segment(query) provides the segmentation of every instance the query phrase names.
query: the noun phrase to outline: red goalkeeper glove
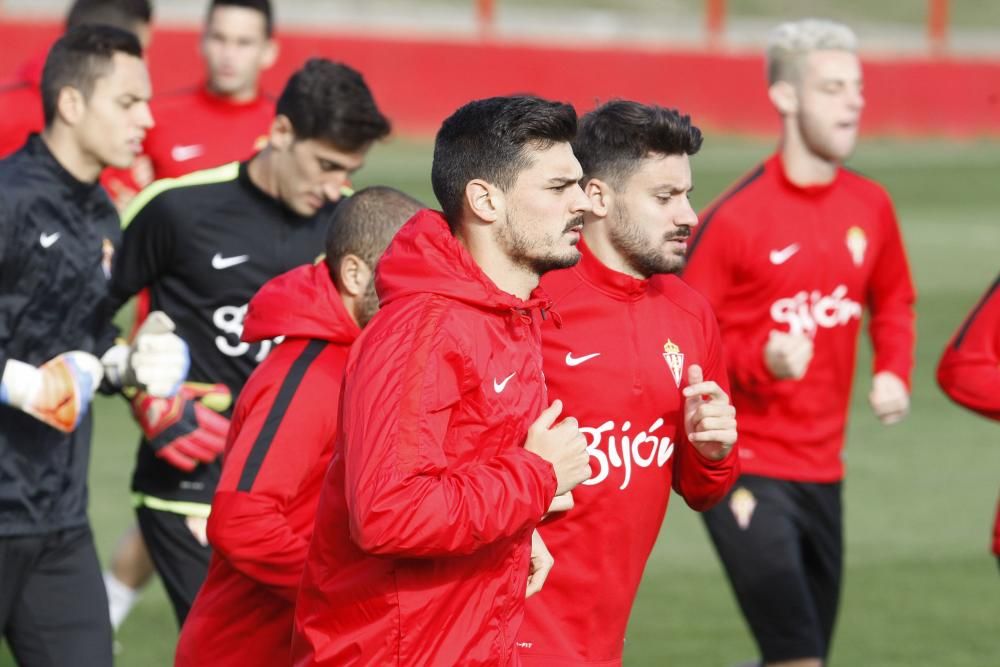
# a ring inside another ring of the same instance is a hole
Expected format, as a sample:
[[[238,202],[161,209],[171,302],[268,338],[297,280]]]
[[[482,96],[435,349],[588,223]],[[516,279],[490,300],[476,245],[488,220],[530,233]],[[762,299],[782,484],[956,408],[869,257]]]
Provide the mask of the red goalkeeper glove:
[[[227,410],[232,401],[231,393],[224,384],[189,383],[182,384],[180,391],[171,398],[159,398],[140,391],[131,400],[132,412],[147,440],[157,456],[180,470],[191,472],[198,464],[213,462],[224,450],[230,420],[218,413]]]

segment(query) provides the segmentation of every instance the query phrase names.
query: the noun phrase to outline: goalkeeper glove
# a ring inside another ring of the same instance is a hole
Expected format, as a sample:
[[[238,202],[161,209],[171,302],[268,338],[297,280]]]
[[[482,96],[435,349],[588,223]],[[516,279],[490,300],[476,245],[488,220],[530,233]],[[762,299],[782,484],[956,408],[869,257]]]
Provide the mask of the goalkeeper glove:
[[[135,387],[155,397],[167,397],[176,394],[187,374],[190,362],[187,344],[173,332],[175,327],[171,319],[161,311],[153,311],[145,320],[138,330],[131,345],[121,344],[113,346],[101,359],[104,365],[106,378],[111,385],[118,389]]]
[[[224,450],[230,420],[218,413],[228,409],[232,401],[230,390],[221,384],[184,383],[172,398],[157,398],[145,392],[138,392],[131,400],[132,411],[155,455],[175,467],[189,473],[200,463],[213,462]]]
[[[95,391],[102,379],[103,369],[101,362],[93,355],[82,351],[71,351],[58,355],[38,368],[10,358],[5,365],[0,383],[0,402],[20,410],[61,431],[69,433],[75,429],[86,414]]]

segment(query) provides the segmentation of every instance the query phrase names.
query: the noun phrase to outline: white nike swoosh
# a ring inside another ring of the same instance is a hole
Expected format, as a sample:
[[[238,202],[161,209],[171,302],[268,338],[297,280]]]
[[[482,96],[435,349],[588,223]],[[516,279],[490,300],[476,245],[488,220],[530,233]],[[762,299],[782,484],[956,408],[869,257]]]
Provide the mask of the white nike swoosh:
[[[220,253],[216,253],[212,259],[212,268],[219,270],[227,269],[245,262],[249,259],[249,255],[243,255],[225,258]]]
[[[48,248],[58,241],[60,237],[60,233],[58,232],[50,234],[47,234],[43,232],[40,236],[40,245],[44,248]]]
[[[195,144],[193,145],[176,145],[171,150],[171,155],[172,159],[178,162],[187,161],[198,157],[204,153],[204,147],[201,145]]]
[[[779,265],[784,263],[799,251],[800,247],[798,243],[794,243],[781,250],[771,250],[769,256],[770,262],[775,265]]]
[[[516,375],[516,371],[512,373],[503,380],[499,382],[495,379],[493,384],[495,392],[498,394],[504,391],[509,381]]]
[[[571,352],[567,352],[565,362],[568,366],[573,367],[577,366],[589,360],[599,356],[602,353],[593,353],[579,357],[573,357]]]

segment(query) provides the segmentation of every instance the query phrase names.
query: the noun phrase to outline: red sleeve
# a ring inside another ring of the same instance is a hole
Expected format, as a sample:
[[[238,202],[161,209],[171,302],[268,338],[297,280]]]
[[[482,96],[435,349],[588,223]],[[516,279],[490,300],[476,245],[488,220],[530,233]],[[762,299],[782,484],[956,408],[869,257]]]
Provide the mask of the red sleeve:
[[[555,494],[556,480],[551,465],[520,446],[501,446],[503,451],[485,462],[453,468],[445,448],[476,447],[478,443],[457,441],[451,422],[463,399],[461,389],[465,368],[472,360],[463,352],[457,338],[440,326],[439,311],[428,305],[420,315],[416,331],[401,326],[361,352],[353,371],[349,371],[345,387],[342,447],[345,460],[346,494],[352,540],[369,554],[410,557],[468,554],[537,524]]]
[[[295,599],[307,555],[309,542],[291,527],[287,517],[288,507],[298,496],[303,482],[314,470],[336,433],[337,410],[343,367],[342,357],[334,358],[335,348],[322,341],[311,341],[293,355],[282,355],[280,346],[261,366],[241,394],[227,444],[222,475],[213,500],[208,529],[210,543],[219,554],[244,575],[291,601]]]
[[[955,402],[988,418],[1000,421],[1000,276],[972,311],[946,348],[937,369],[937,380],[943,391]]]
[[[673,488],[691,508],[697,511],[708,510],[725,497],[740,475],[739,459],[736,444],[724,460],[714,461],[702,456],[686,437],[682,416],[678,432],[680,436],[676,445],[673,475]],[[729,386],[721,346],[719,331],[715,318],[710,312],[705,312],[704,338],[706,342],[706,356],[703,369],[705,380],[715,380],[728,394]]]
[[[722,206],[709,211],[692,241],[682,279],[705,297],[716,314],[725,313],[729,291],[735,283],[740,267],[741,244],[738,236],[729,231],[738,229],[738,225],[730,223],[728,208]],[[748,340],[743,334],[737,335],[722,322],[721,338],[725,357],[725,364],[735,383],[741,387],[752,388],[757,387],[770,388],[774,381],[765,364],[763,351],[766,343],[766,332],[761,334],[757,340]]]
[[[910,386],[914,359],[915,332],[913,308],[916,296],[898,224],[890,201],[886,198],[883,217],[885,236],[869,282],[868,303],[871,315],[869,325],[869,330],[874,350],[874,373],[885,371],[892,372]]]

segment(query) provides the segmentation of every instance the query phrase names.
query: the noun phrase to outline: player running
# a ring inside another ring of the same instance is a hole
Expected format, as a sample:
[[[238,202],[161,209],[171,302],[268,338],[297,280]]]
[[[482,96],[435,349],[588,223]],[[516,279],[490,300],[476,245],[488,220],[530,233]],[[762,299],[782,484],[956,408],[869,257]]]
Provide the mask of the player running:
[[[848,27],[827,21],[808,20],[780,25],[772,34],[767,56],[770,99],[783,120],[783,133],[778,151],[709,207],[691,244],[684,279],[704,294],[713,306],[721,327],[734,404],[740,416],[740,453],[743,475],[727,499],[703,516],[766,665],[821,666],[829,650],[839,599],[843,561],[841,490],[844,430],[863,308],[869,308],[874,364],[870,402],[877,417],[887,425],[900,421],[908,411],[914,340],[914,291],[898,225],[889,196],[878,184],[841,166],[855,147],[864,98],[855,36]]]
[[[270,351],[271,341],[248,343],[240,340],[247,303],[264,282],[295,267],[312,262],[323,248],[332,209],[349,175],[360,168],[373,142],[389,133],[389,123],[379,111],[361,75],[347,66],[315,58],[292,76],[279,100],[266,147],[250,160],[155,183],[134,200],[125,215],[126,230],[112,286],[118,304],[148,287],[153,308],[165,310],[177,323],[178,333],[191,345],[191,382],[173,404],[136,395],[131,406],[145,437],[138,451],[133,486],[140,529],[181,624],[207,572],[210,551],[203,532],[221,467],[216,459],[223,449],[229,416],[228,395],[236,395],[254,368]]]
[[[990,419],[1000,422],[1000,275],[971,312],[945,349],[937,370],[937,379],[941,388],[953,401]],[[1000,503],[998,509],[993,533],[992,550],[1000,565]]]
[[[0,164],[0,456],[0,625],[18,662],[23,665],[111,665],[111,638],[108,616],[92,611],[107,603],[87,514],[87,484],[92,426],[88,406],[102,379],[104,391],[141,387],[154,396],[174,394],[187,369],[187,351],[162,313],[154,313],[138,332],[133,346],[113,345],[116,333],[107,304],[113,259],[121,234],[117,212],[96,181],[106,165],[126,167],[138,152],[144,133],[152,124],[148,106],[151,88],[139,41],[133,34],[111,26],[81,26],[66,33],[51,48],[42,74],[44,133],[30,136],[24,147]]]
[[[540,281],[562,322],[546,321],[542,328],[545,378],[551,397],[562,400],[567,412],[576,416],[587,439],[592,476],[573,491],[574,507],[538,528],[556,563],[542,593],[526,602],[526,619],[517,639],[523,664],[551,667],[588,664],[620,665],[628,618],[645,564],[656,541],[673,487],[693,509],[704,510],[722,498],[738,476],[738,458],[730,453],[736,438],[734,411],[725,392],[727,382],[718,327],[707,301],[673,275],[683,267],[687,240],[698,221],[687,197],[693,186],[689,159],[702,145],[701,131],[676,111],[617,100],[584,115],[573,148],[584,170],[584,190],[593,205],[584,222],[580,264],[570,270],[549,272]]]
[[[502,97],[470,102],[444,121],[435,142],[431,181],[444,213],[422,210],[402,228],[378,265],[376,281],[382,309],[362,333],[349,355],[334,455],[323,486],[314,533],[297,602],[292,654],[294,665],[516,665],[515,641],[528,588],[532,532],[555,495],[569,491],[589,475],[585,445],[574,418],[558,421],[562,408],[558,401],[547,407],[538,328],[549,302],[536,290],[541,273],[575,264],[582,216],[591,206],[577,183],[582,175],[569,143],[577,130],[573,107],[530,97]]]
[[[213,553],[208,575],[181,632],[175,662],[178,667],[210,664],[217,667],[286,664],[289,656],[295,601],[312,531],[322,480],[333,452],[341,383],[350,345],[379,307],[372,278],[377,260],[401,225],[423,206],[395,189],[375,187],[360,191],[339,205],[331,221],[324,262],[300,267],[267,283],[250,302],[242,338],[248,342],[284,338],[246,383],[236,407],[220,480],[213,502],[207,530]]]
[[[0,109],[5,110],[0,116],[0,158],[5,157],[22,147],[31,133],[41,132],[45,126],[43,112],[41,84],[43,67],[48,49],[25,62],[19,69],[14,81],[0,83]],[[66,32],[83,25],[107,25],[125,30],[136,35],[143,49],[149,46],[152,9],[150,0],[74,0],[66,16]]]
[[[274,100],[260,91],[260,75],[274,64],[279,52],[275,38],[271,0],[212,0],[209,5],[201,40],[201,52],[205,66],[205,81],[199,85],[157,96],[151,106],[157,125],[149,133],[143,145],[144,153],[129,171],[108,172],[101,180],[121,208],[141,189],[156,179],[171,178],[238,160],[245,160],[266,142],[268,129],[274,116]]]

